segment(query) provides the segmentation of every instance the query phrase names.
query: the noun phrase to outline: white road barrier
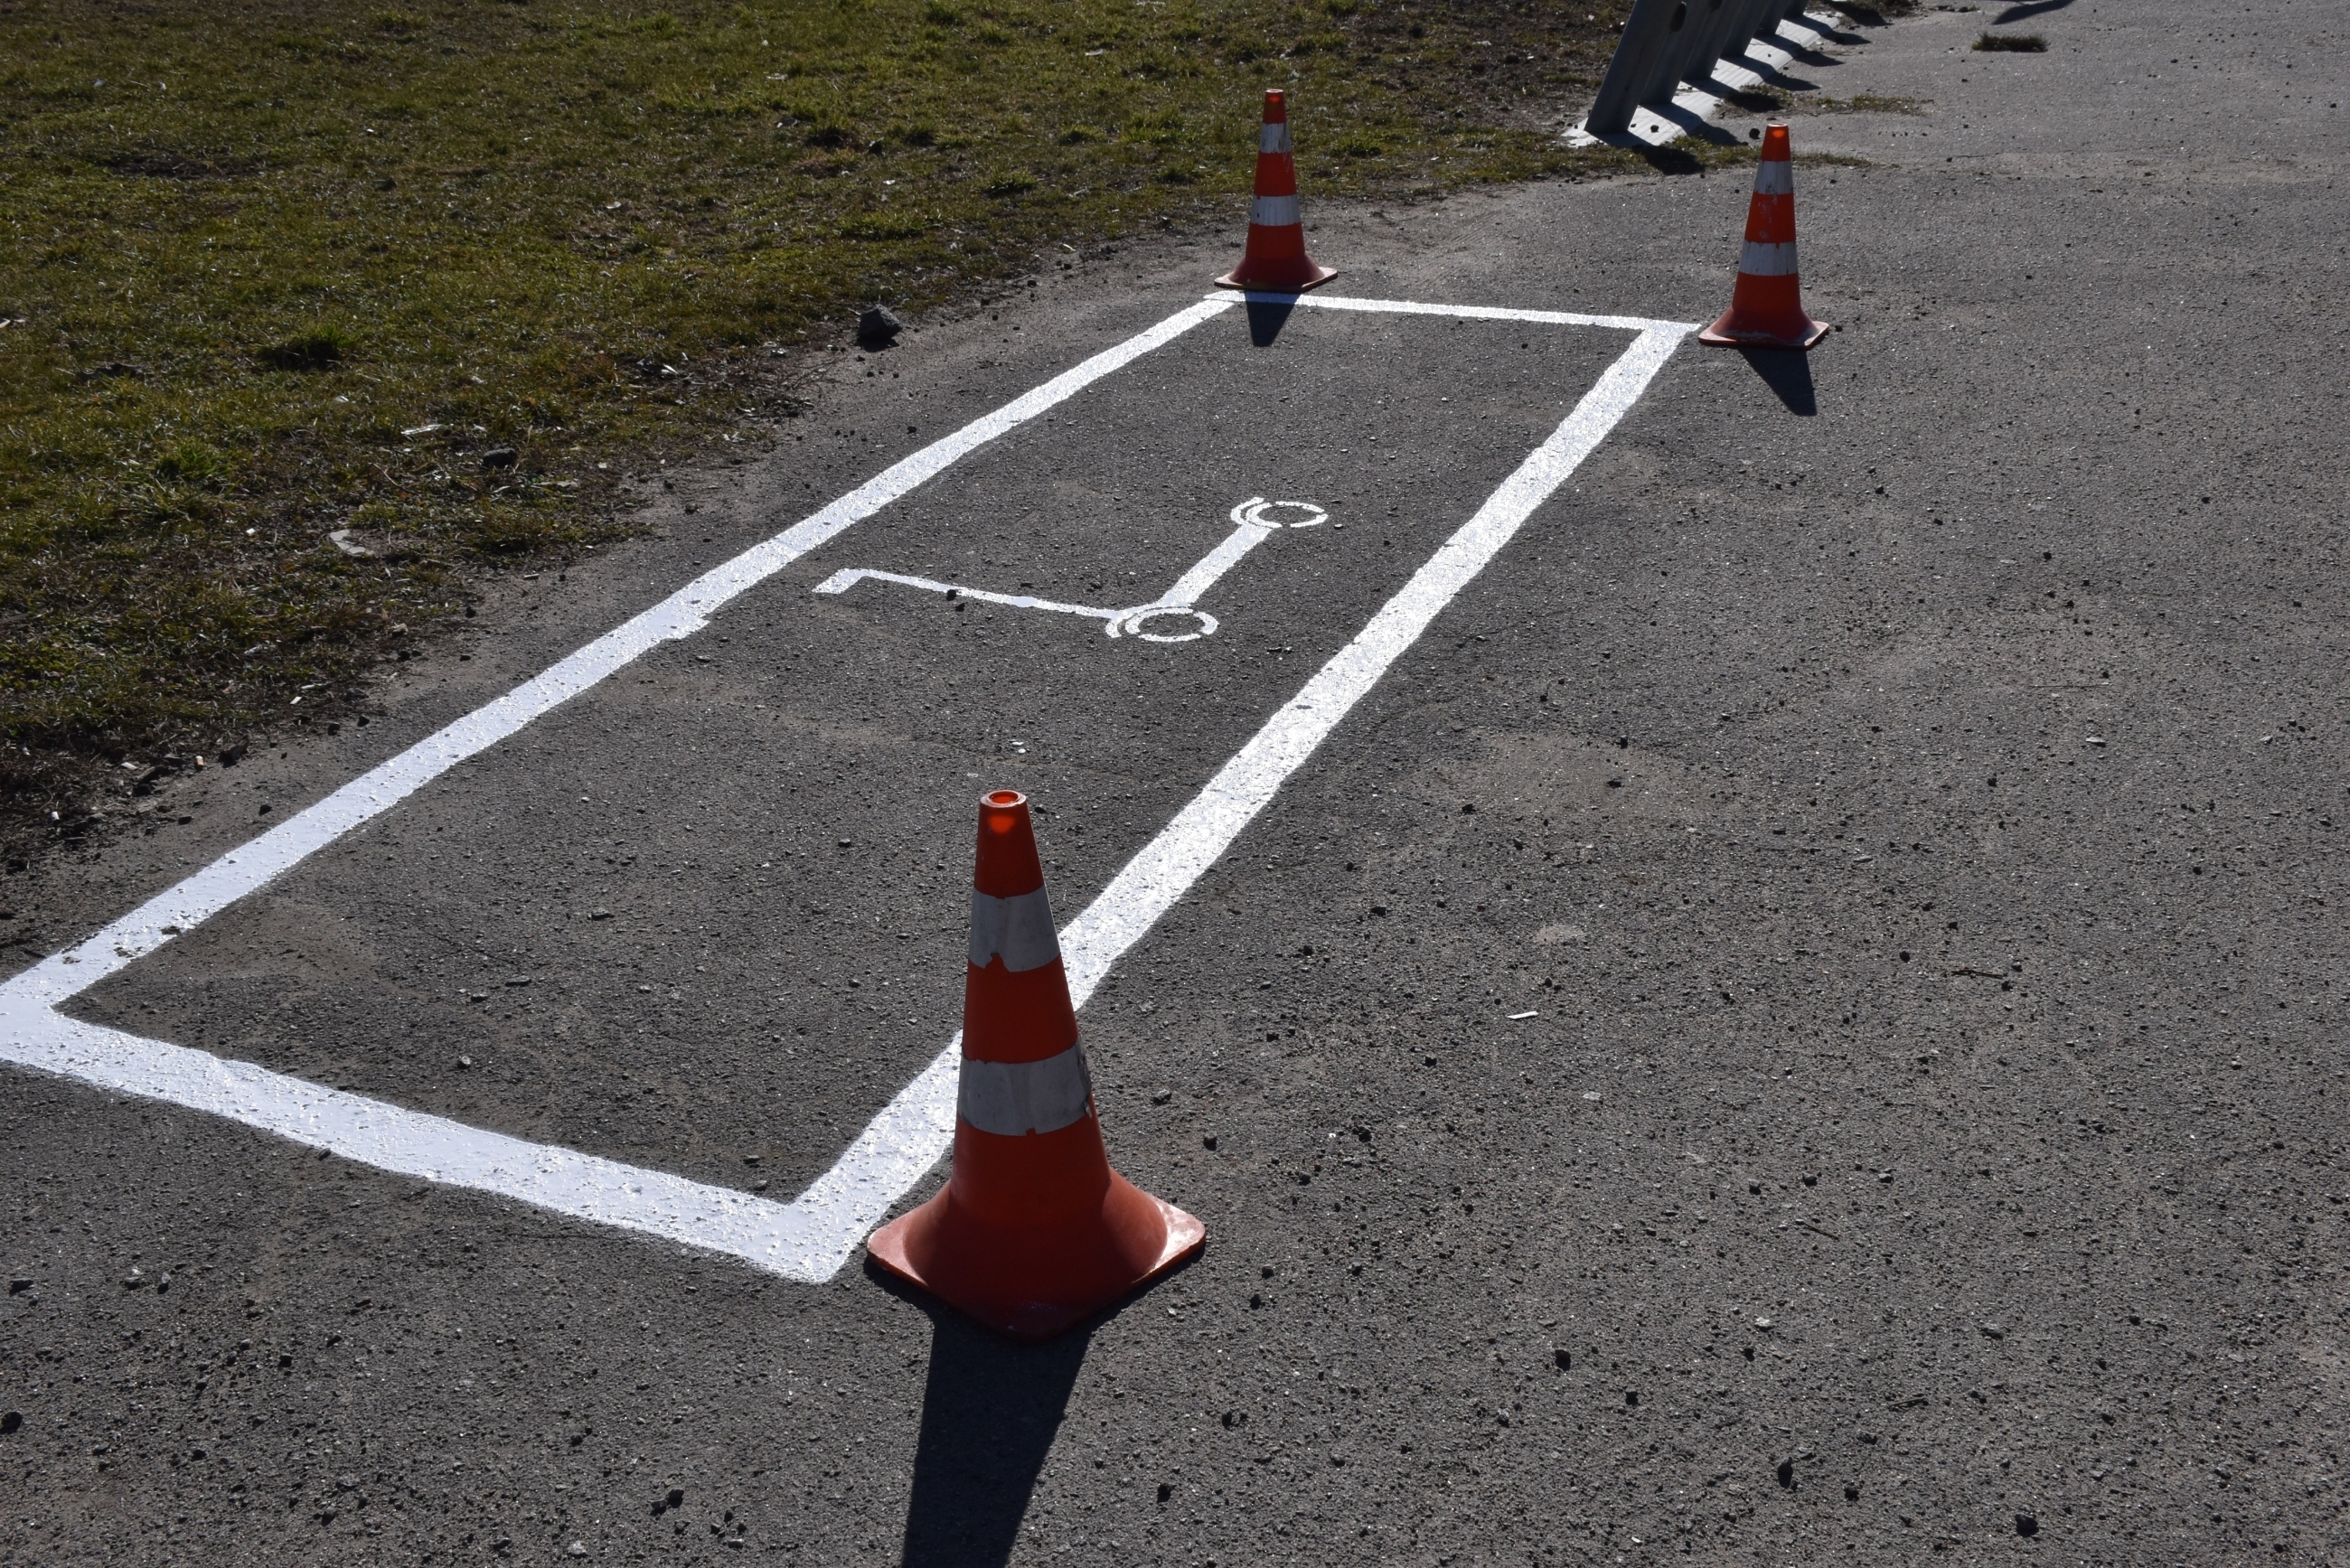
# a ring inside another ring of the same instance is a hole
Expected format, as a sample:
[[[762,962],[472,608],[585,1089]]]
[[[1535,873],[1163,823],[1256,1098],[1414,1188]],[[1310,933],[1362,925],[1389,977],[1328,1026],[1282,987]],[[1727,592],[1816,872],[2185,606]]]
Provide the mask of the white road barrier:
[[[1806,0],[1635,0],[1622,36],[1586,119],[1569,131],[1567,140],[1581,146],[1601,141],[1660,145],[1711,116],[1727,93],[1762,85],[1790,62],[1804,34],[1815,37],[1840,26],[1840,18],[1805,13]]]

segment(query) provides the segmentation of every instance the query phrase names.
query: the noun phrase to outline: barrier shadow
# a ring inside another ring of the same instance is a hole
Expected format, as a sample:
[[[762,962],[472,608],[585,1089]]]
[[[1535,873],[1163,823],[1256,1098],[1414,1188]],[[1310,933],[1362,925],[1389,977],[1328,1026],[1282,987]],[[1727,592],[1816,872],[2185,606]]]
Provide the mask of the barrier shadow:
[[[1679,128],[1684,137],[1720,145],[1736,143],[1740,138],[1702,116],[1677,103],[1643,103],[1641,108]],[[1691,83],[1703,90],[1719,96],[1731,89],[1705,83]]]
[[[2008,5],[1991,19],[1992,25],[2004,25],[2025,20],[2068,6],[2074,0],[2023,0],[2023,2]]]
[[[1661,174],[1673,175],[1690,175],[1701,172],[1706,165],[1696,155],[1674,144],[1660,147],[1637,144],[1631,148],[1646,163]]]
[[[1722,57],[1706,81],[1696,85],[1734,101],[1740,92],[1752,92],[1756,88],[1731,87],[1717,74],[1720,65],[1730,65],[1750,71],[1761,79],[1758,85],[1762,88],[1802,92],[1817,90],[1821,84],[1808,78],[1790,75],[1779,67],[1744,52],[1735,57]],[[1795,63],[1801,53],[1811,57],[1803,63],[1832,66],[1838,63],[1835,57],[1789,47],[1790,63]]]
[[[1863,36],[1824,25],[1807,14],[1798,14],[1785,18],[1785,24],[1799,27],[1824,40],[1842,45],[1856,45],[1866,41]],[[1786,47],[1786,35],[1783,32],[1772,41]],[[1883,17],[1877,16],[1875,25],[1887,25]],[[1871,11],[1872,17],[1877,15]]]
[[[932,1322],[932,1344],[902,1546],[903,1568],[1000,1568],[1013,1558],[1033,1491],[1059,1430],[1098,1317],[1044,1344],[1013,1343],[908,1286],[868,1261],[867,1274],[928,1314]]]
[[[1809,367],[1810,354],[1800,350],[1740,348],[1739,352],[1750,367],[1774,393],[1789,411],[1799,416],[1815,416],[1818,412],[1814,385]]]
[[[1277,296],[1261,296],[1253,294],[1247,298],[1246,308],[1252,343],[1257,348],[1268,348],[1274,345],[1283,328],[1296,307],[1297,300],[1295,295]]]

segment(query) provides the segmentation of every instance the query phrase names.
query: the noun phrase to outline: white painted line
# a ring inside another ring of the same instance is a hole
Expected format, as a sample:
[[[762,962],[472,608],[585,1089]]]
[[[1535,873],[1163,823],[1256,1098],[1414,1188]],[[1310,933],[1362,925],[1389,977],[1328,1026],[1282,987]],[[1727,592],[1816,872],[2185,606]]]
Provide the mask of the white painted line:
[[[921,484],[969,453],[1048,410],[1094,382],[1233,306],[1227,295],[1177,313],[901,461],[789,529],[738,555],[511,691],[414,745],[108,926],[75,948],[55,954],[0,987],[0,995],[54,1004],[88,988],[276,877],[344,834],[387,810],[427,783],[618,670],[657,644],[691,635],[725,604]]]
[[[451,726],[69,950],[0,986],[0,1060],[205,1112],[390,1171],[505,1196],[566,1215],[660,1237],[807,1282],[829,1279],[952,1142],[961,1033],[860,1134],[835,1166],[788,1204],[499,1134],[59,1014],[54,1006],[212,914],[660,641],[691,634],[711,611],[982,444],[1237,301],[1225,294],[1171,317],[892,468],[792,529],[730,562],[500,700]],[[1633,406],[1691,324],[1640,322],[1641,332],[1558,429],[1119,874],[1062,937],[1074,1002],[1081,1007],[1107,971],[1222,852],[1360,698]],[[1486,315],[1470,308],[1399,306],[1408,314]],[[1575,324],[1615,326],[1632,318],[1590,317]]]
[[[1372,299],[1320,294],[1292,295],[1248,291],[1243,296],[1251,303],[1294,304],[1318,309],[1457,317],[1474,320],[1516,321],[1535,324],[1596,327],[1632,331],[1676,328],[1679,324],[1641,317]]]
[[[811,592],[820,595],[841,595],[860,581],[872,580],[887,582],[939,594],[1025,609],[1036,609],[1113,621],[1125,611],[1063,603],[1027,595],[1008,595],[922,577],[868,568],[851,568],[837,572],[814,587]]]
[[[1275,529],[1267,525],[1239,521],[1236,516],[1234,530],[1178,579],[1154,605],[1144,608],[1189,608],[1257,545],[1273,536]]]
[[[769,1272],[811,1283],[830,1277],[838,1268],[837,1223],[810,1225],[822,1212],[644,1168],[514,1137],[182,1047],[71,1019],[28,997],[0,993],[0,1023],[6,1061],[210,1114],[396,1174],[489,1192],[579,1219],[659,1236],[691,1248],[735,1256]],[[944,1086],[946,1124],[935,1136],[951,1142],[955,1082],[950,1064]],[[874,1162],[870,1175],[884,1181],[896,1179],[887,1162]],[[929,1130],[907,1126],[907,1137]]]
[[[1671,101],[1677,116],[1664,116],[1646,103],[1635,109],[1626,132],[1607,138],[1592,134],[1580,120],[1565,133],[1565,140],[1570,146],[1583,147],[1601,144],[1664,146],[1684,135],[1688,129],[1687,120],[1709,121],[1727,100],[1721,96],[1685,83],[1679,85]],[[1820,39],[1790,36],[1785,30],[1793,27],[1816,35],[1831,35],[1845,25],[1844,19],[1815,11],[1785,20],[1767,33],[1758,33],[1740,57],[1761,63],[1771,75],[1761,74],[1727,57],[1714,61],[1711,78],[1736,91],[1757,87],[1782,74],[1796,58],[1785,42],[1810,49]]]

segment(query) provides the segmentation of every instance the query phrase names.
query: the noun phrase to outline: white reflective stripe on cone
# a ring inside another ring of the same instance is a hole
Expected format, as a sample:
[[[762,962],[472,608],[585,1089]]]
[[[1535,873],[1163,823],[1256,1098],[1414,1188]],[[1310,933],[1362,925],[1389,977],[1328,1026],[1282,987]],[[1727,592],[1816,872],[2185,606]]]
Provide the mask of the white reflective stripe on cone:
[[[984,968],[994,955],[1002,955],[1006,970],[1016,972],[1045,967],[1061,956],[1046,890],[1043,887],[1029,893],[1010,898],[997,898],[973,890],[969,958],[972,966]]]
[[[1794,275],[1798,271],[1795,243],[1770,244],[1748,241],[1743,245],[1739,271],[1743,275],[1755,276]]]
[[[1755,194],[1792,194],[1793,187],[1791,160],[1764,160],[1758,164],[1753,191]]]
[[[966,1056],[961,1066],[957,1113],[963,1121],[983,1132],[1009,1137],[1054,1132],[1083,1118],[1090,1106],[1090,1074],[1080,1044],[1060,1054],[1034,1063],[1010,1064],[973,1060]]]
[[[1293,150],[1288,125],[1284,122],[1266,123],[1261,127],[1260,150],[1262,153],[1291,153]]]
[[[1253,198],[1250,222],[1253,226],[1273,227],[1290,227],[1301,224],[1301,211],[1299,198],[1295,195],[1284,196],[1261,196]]]

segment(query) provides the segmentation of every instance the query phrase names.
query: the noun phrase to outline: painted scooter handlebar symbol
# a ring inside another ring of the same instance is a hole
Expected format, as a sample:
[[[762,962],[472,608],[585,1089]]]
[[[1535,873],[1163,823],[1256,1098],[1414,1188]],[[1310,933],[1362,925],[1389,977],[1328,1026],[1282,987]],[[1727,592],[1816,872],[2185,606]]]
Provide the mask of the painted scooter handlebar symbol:
[[[862,568],[839,571],[816,586],[814,593],[839,595],[860,580],[871,579],[987,603],[1080,616],[1103,620],[1107,635],[1159,643],[1182,643],[1212,635],[1220,627],[1216,618],[1196,607],[1197,600],[1251,550],[1281,528],[1314,528],[1327,520],[1326,509],[1307,502],[1274,501],[1260,496],[1239,504],[1229,514],[1234,531],[1186,572],[1163,595],[1145,604],[1112,608],[1064,603],[1026,595],[1008,595],[910,576]],[[1282,510],[1293,514],[1284,518],[1274,514]]]

